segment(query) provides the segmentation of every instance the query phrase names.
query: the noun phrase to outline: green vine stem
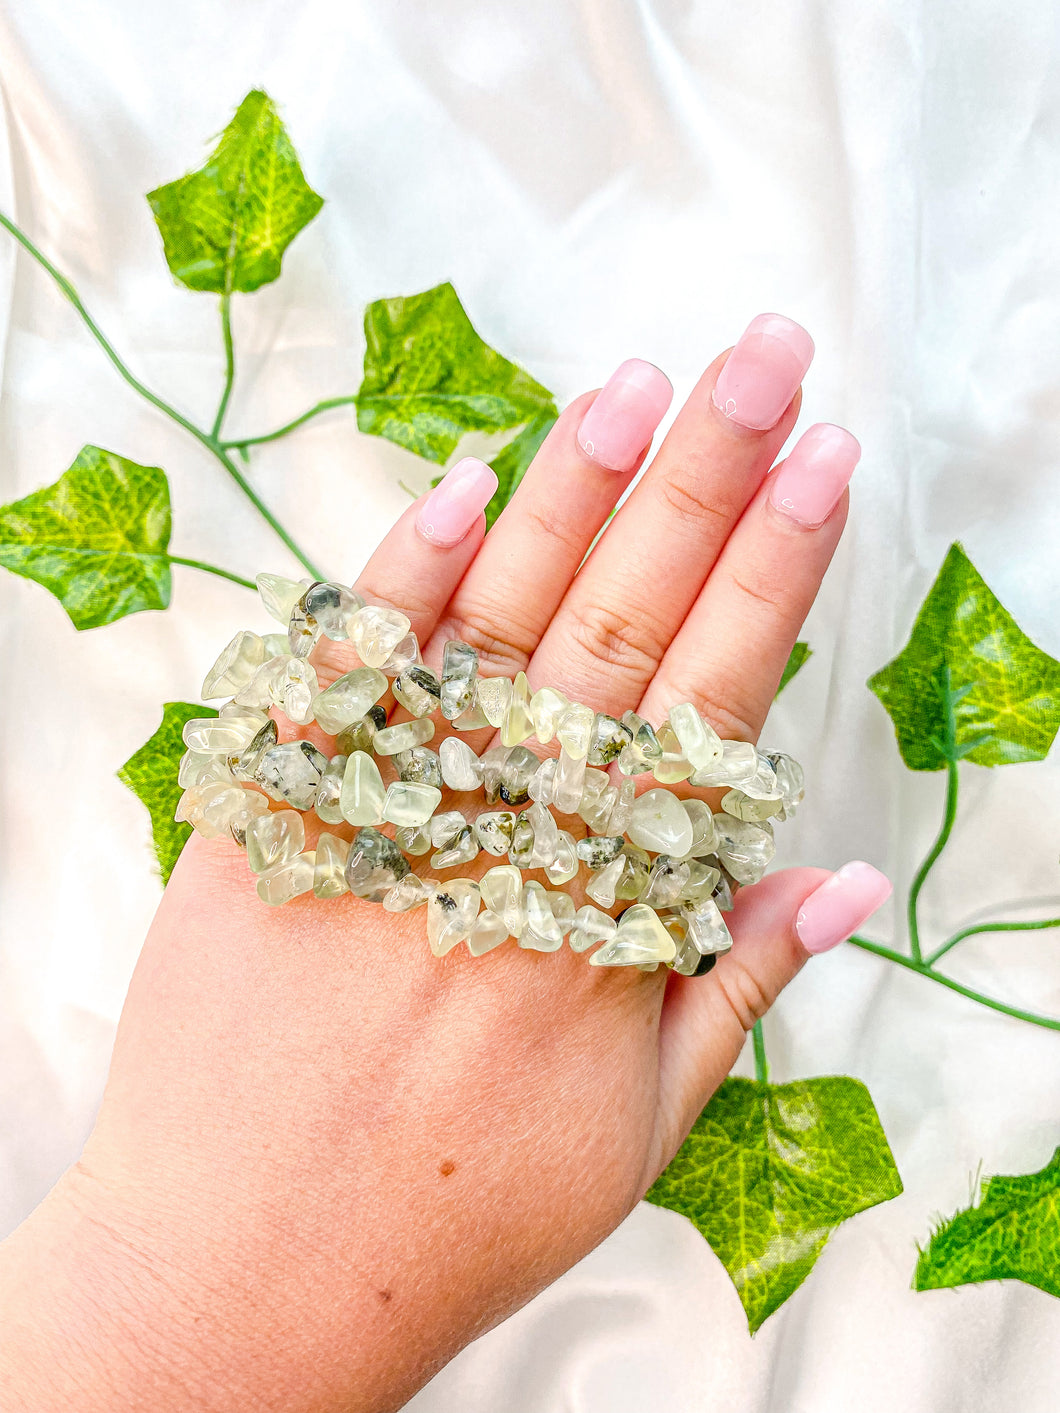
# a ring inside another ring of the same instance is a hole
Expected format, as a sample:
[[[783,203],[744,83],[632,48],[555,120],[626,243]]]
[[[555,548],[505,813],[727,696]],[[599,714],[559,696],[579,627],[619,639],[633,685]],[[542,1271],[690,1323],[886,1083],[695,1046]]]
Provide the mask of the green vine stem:
[[[235,464],[215,435],[203,430],[143,384],[130,370],[89,313],[71,282],[65,277],[12,220],[0,211],[0,223],[46,272],[68,300],[122,379],[145,400],[191,435],[216,458],[243,493],[299,562],[316,580],[326,577],[313,563],[260,498]]]
[[[220,577],[253,591],[257,591],[257,585],[252,581],[232,572],[206,562],[174,555],[168,555],[170,564],[178,564]]]
[[[951,949],[967,938],[976,935],[1005,932],[1032,930],[1042,930],[1060,927],[1060,918],[1025,921],[993,921],[967,927],[960,930],[924,959],[925,966],[930,968]]]
[[[222,333],[226,362],[226,370],[224,387],[210,435],[214,441],[219,437],[233,389],[235,372],[234,347],[231,322],[231,294],[227,290],[221,297],[220,302]]]
[[[752,1029],[752,1036],[755,1066],[755,1078],[760,1083],[768,1083],[769,1071],[765,1047],[762,1020],[757,1020]]]
[[[919,932],[918,906],[920,893],[932,869],[948,843],[956,818],[958,802],[958,768],[956,759],[947,758],[947,789],[943,823],[933,846],[917,872],[911,885],[908,898],[907,912],[910,946],[913,961],[919,963],[923,960]]]
[[[271,432],[255,436],[224,441],[220,444],[227,450],[240,450],[274,441],[284,436],[320,414],[338,407],[356,404],[356,395],[346,395],[321,401],[296,418]]]

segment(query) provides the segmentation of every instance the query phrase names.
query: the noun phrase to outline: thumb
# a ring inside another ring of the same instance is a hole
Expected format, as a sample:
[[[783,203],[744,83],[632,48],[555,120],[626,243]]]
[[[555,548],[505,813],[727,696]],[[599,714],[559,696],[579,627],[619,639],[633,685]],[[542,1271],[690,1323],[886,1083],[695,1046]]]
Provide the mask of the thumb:
[[[670,978],[660,1020],[659,1091],[660,1095],[659,1170],[667,1164],[707,1102],[736,1061],[749,1031],[812,955],[831,949],[853,933],[892,893],[890,881],[869,863],[850,862],[834,873],[814,868],[791,869],[770,875],[755,886],[739,891],[727,920],[734,944],[705,978]]]

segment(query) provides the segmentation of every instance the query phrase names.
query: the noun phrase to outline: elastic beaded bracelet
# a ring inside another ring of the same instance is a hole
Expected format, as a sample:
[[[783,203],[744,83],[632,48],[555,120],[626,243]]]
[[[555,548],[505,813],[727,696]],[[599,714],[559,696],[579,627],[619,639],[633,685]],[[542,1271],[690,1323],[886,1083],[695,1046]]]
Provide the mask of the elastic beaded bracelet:
[[[732,908],[734,889],[758,881],[774,856],[773,823],[791,817],[803,797],[803,771],[791,757],[720,737],[690,703],[676,704],[658,730],[632,710],[618,718],[572,701],[551,686],[530,693],[526,676],[479,677],[476,650],[458,640],[445,643],[440,676],[423,664],[409,618],[395,609],[368,605],[348,586],[260,575],[257,581],[264,608],[288,629],[285,635],[238,632],[206,675],[204,700],[229,699],[216,716],[187,721],[178,780],[184,790],[175,816],[207,837],[228,837],[245,849],[262,901],[277,906],[309,892],[324,900],[348,893],[398,913],[425,905],[429,946],[439,958],[463,941],[476,957],[514,938],[523,949],[551,952],[568,943],[596,966],[670,967],[681,975],[702,975],[733,944],[722,913]],[[308,656],[321,637],[350,643],[362,662],[322,690]],[[314,722],[336,741],[331,758],[305,739],[279,743],[275,708],[300,727]],[[432,874],[467,866],[483,852],[502,860],[478,879],[421,877],[409,857],[428,855]],[[431,749],[437,715],[457,733],[492,727],[501,740],[479,756],[455,733]],[[487,809],[470,818],[456,808],[439,812],[444,788],[455,794],[483,791]],[[680,783],[725,790],[718,813],[698,798],[681,799],[670,787]],[[355,827],[352,842],[324,829],[308,852],[303,814],[312,811],[323,825]],[[578,908],[565,888],[585,865],[588,903]],[[389,723],[381,700],[389,691],[411,719]],[[559,755],[539,758],[525,742],[559,742]],[[578,816],[589,832],[577,839],[555,816]],[[656,784],[637,795],[635,779],[648,773]],[[607,912],[618,901],[628,905],[616,920]],[[553,887],[523,877],[539,870]]]

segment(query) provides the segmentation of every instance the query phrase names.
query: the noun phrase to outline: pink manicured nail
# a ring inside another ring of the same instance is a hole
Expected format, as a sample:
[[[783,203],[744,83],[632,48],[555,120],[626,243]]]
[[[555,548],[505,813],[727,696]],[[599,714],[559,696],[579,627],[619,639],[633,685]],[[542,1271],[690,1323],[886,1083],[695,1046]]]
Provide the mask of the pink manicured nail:
[[[673,389],[668,379],[656,366],[642,360],[632,359],[621,364],[602,389],[580,423],[577,433],[577,443],[586,456],[604,468],[617,471],[630,470],[643,450],[648,446],[672,399]]]
[[[715,405],[732,421],[746,428],[760,430],[771,428],[778,422],[802,381],[813,357],[814,345],[809,333],[800,325],[780,314],[764,313],[754,318],[735,345],[718,377],[712,396]]]
[[[478,520],[498,486],[497,476],[487,464],[474,457],[466,457],[456,463],[426,499],[416,517],[416,529],[423,539],[439,547],[452,547],[459,543]]]
[[[837,504],[860,458],[861,448],[856,438],[842,427],[821,422],[807,429],[772,478],[768,499],[775,509],[805,527],[815,528],[824,524]]]
[[[887,900],[893,890],[890,881],[878,870],[866,862],[857,861],[846,864],[822,884],[804,901],[796,919],[796,931],[806,951],[814,955],[829,950],[847,938]]]

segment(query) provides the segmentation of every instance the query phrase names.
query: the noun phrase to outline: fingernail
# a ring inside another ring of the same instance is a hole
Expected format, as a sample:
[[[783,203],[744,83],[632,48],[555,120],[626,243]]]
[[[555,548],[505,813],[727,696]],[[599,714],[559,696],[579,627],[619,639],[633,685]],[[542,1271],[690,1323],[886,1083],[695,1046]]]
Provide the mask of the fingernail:
[[[860,458],[861,448],[856,438],[843,428],[832,424],[818,423],[807,429],[771,479],[769,501],[776,510],[805,527],[815,528],[824,524],[837,504]]]
[[[719,375],[712,393],[714,404],[732,421],[748,429],[765,430],[776,425],[791,401],[812,361],[814,350],[812,338],[802,326],[780,314],[764,313],[754,318],[735,345]]]
[[[416,529],[423,539],[439,547],[452,547],[459,543],[478,520],[498,486],[497,476],[487,464],[474,457],[466,457],[456,463],[426,499],[416,517]]]
[[[812,954],[822,953],[837,945],[848,937],[887,900],[893,890],[890,881],[878,870],[866,862],[856,861],[846,864],[816,889],[804,902],[797,916],[796,932],[806,951]]]
[[[623,471],[631,469],[644,449],[648,446],[672,399],[673,389],[668,379],[657,367],[643,360],[631,359],[621,364],[602,389],[580,423],[576,436],[579,447],[589,458],[605,469]]]

